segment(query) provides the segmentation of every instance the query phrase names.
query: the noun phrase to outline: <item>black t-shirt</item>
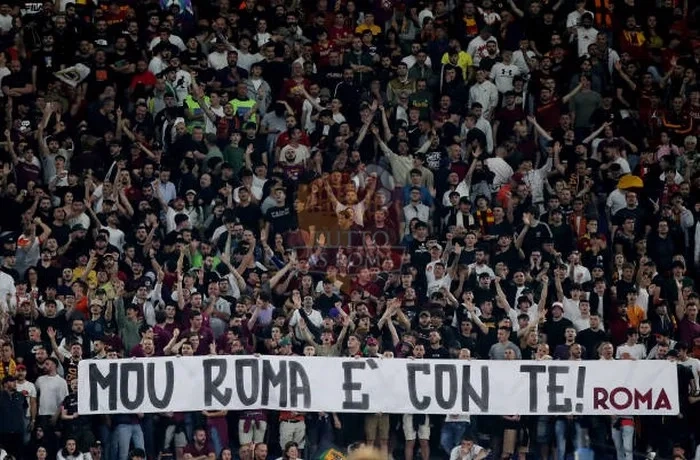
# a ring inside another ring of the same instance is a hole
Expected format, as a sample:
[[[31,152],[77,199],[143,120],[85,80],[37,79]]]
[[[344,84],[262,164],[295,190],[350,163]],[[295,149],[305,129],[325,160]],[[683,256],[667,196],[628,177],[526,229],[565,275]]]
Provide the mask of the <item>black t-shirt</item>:
[[[55,238],[59,246],[60,247],[64,245],[68,242],[71,231],[67,225],[62,225],[58,226],[52,223],[50,226],[52,230],[51,237]]]
[[[3,78],[2,82],[3,86],[7,86],[11,89],[15,88],[23,88],[32,81],[29,72],[21,71],[16,73],[12,73]]]
[[[525,236],[523,243],[523,251],[528,255],[534,250],[542,248],[542,241],[553,236],[549,227],[549,226],[542,222],[538,222],[537,225],[529,228]]]
[[[262,213],[259,207],[253,204],[249,204],[248,206],[240,206],[235,209],[235,215],[239,220],[243,227],[249,229],[253,231],[257,234],[260,229],[260,221],[263,217]]]
[[[513,128],[516,122],[524,120],[526,117],[522,109],[516,105],[512,110],[504,107],[496,113],[495,120],[499,122],[497,136],[497,140],[499,144],[501,143],[511,136],[513,132]]]
[[[440,348],[435,349],[430,346],[427,346],[425,352],[425,359],[449,359],[450,357],[449,351],[442,346],[438,347]]]
[[[64,377],[69,385],[73,380],[77,379],[78,371],[78,366],[79,360],[75,360],[71,357],[67,357],[61,362],[64,372]]]
[[[121,53],[117,52],[113,53],[108,56],[107,61],[108,65],[112,65],[117,68],[125,66],[129,64],[134,64],[137,62],[138,56],[135,54],[127,50],[126,50]],[[115,73],[115,77],[119,80],[120,83],[130,83],[131,74]]]
[[[192,51],[188,49],[179,55],[180,59],[183,66],[191,67],[197,67],[200,60],[205,57],[204,54],[198,51]]]
[[[289,77],[290,69],[286,62],[282,61],[270,61],[265,64],[263,70],[263,77],[265,81],[267,81],[271,88],[273,95],[281,94],[280,93],[283,87],[284,80]]]
[[[502,262],[512,270],[520,265],[521,261],[518,250],[512,245],[504,252],[494,254],[493,259],[493,267],[500,262]]]
[[[46,332],[50,326],[57,332],[56,338],[57,342],[61,341],[65,332],[67,332],[68,327],[68,322],[65,316],[65,309],[52,318],[42,315],[37,318],[36,323],[42,331],[42,339],[47,342],[49,339],[47,332]],[[50,351],[50,348],[46,349]]]
[[[162,128],[166,120],[174,120],[179,117],[184,118],[185,114],[184,106],[175,106],[173,107],[167,107],[158,112],[155,117],[154,124],[156,128]]]
[[[29,340],[18,343],[16,350],[16,354],[17,358],[21,358],[24,365],[29,369],[33,367],[35,363],[35,355],[36,351],[42,347],[48,351],[52,349],[49,342],[34,342]]]
[[[544,328],[547,336],[547,343],[553,351],[558,345],[564,344],[565,340],[565,330],[569,327],[573,327],[573,323],[567,318],[562,318],[558,321],[550,320],[547,321]]]
[[[88,87],[88,100],[90,101],[97,100],[98,96],[102,94],[107,86],[114,84],[115,80],[113,70],[105,64],[104,66],[93,66],[90,73],[86,79]]]
[[[56,50],[40,50],[32,55],[32,65],[37,67],[37,82],[40,87],[43,87],[53,73],[59,70],[63,60],[61,54]]]
[[[421,267],[425,267],[430,261],[430,256],[429,249],[427,246],[427,240],[421,241],[414,239],[410,242],[409,250],[411,257],[411,264],[418,269],[419,276],[422,271]]]
[[[23,88],[28,84],[32,83],[31,75],[27,72],[22,70],[22,71],[8,75],[2,79],[2,87],[6,86],[10,89],[19,89]],[[27,104],[29,104],[33,99],[33,94],[27,94],[19,97],[20,98],[15,98],[15,107],[21,102]]]
[[[295,212],[292,206],[286,204],[282,206],[275,206],[268,209],[265,216],[265,220],[271,224],[272,230],[271,235],[278,233],[283,234],[297,227],[297,221]]]
[[[637,207],[633,209],[625,207],[614,214],[613,219],[613,223],[618,226],[622,225],[626,219],[630,217],[635,219],[635,233],[639,235],[645,230],[645,226],[648,224],[646,214],[641,207]]]
[[[318,69],[322,71],[321,75],[323,75],[321,81],[322,86],[328,88],[331,92],[332,97],[335,91],[336,86],[342,81],[343,75],[343,65],[334,66],[328,65],[329,66],[324,66],[320,69]]]
[[[679,398],[681,405],[681,413],[687,414],[687,410],[689,405],[689,402],[687,397],[689,393],[689,389],[691,382],[694,379],[691,369],[677,363],[678,383],[679,393],[680,397]]]

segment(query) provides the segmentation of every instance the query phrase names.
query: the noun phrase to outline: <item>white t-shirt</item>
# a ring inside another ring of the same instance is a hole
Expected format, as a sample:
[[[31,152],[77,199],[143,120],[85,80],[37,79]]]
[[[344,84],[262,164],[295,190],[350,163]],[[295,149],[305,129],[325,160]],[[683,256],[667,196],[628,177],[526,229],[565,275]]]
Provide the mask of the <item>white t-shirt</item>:
[[[493,180],[493,185],[495,189],[507,183],[514,172],[512,168],[504,159],[498,157],[494,157],[485,160],[485,162],[491,172],[493,172],[495,176]]]
[[[38,415],[43,416],[51,416],[55,415],[66,396],[68,396],[68,387],[66,381],[58,375],[52,376],[45,375],[40,377],[36,380],[35,385],[39,395]]]
[[[490,77],[498,89],[499,93],[504,93],[513,90],[513,78],[521,74],[519,67],[511,63],[507,65],[501,62],[498,62],[492,66]]]
[[[301,165],[310,158],[310,153],[308,147],[302,144],[300,144],[295,147],[291,144],[288,144],[282,148],[280,152],[280,162],[282,162],[291,165]],[[287,160],[287,154],[291,154],[295,154],[293,160]]]
[[[439,291],[443,287],[449,289],[452,283],[452,279],[449,275],[445,274],[442,278],[438,279],[434,279],[432,282],[428,283],[427,290],[427,295],[429,296]]]
[[[239,50],[238,51],[238,58],[237,65],[243,69],[249,72],[252,65],[263,60],[264,59],[262,55],[258,53],[253,54],[251,53],[245,53]]]
[[[474,444],[471,449],[467,452],[462,452],[461,444],[452,449],[450,456],[450,460],[474,460],[477,456],[483,449],[481,446]]]
[[[217,134],[217,126],[213,123],[209,117],[205,117],[205,132],[208,134]],[[223,118],[225,114],[224,111],[224,107],[220,106],[215,108],[210,106],[210,110],[217,116]]]
[[[213,51],[208,56],[208,62],[211,67],[218,71],[228,66],[228,53],[225,51],[221,52]]]
[[[588,55],[588,48],[591,44],[595,43],[598,33],[596,29],[592,27],[587,29],[583,27],[578,27],[576,31],[576,35],[578,46],[578,56],[580,57]]]
[[[13,19],[11,15],[0,15],[0,30],[3,32],[9,32],[12,28],[12,23]]]
[[[626,352],[633,359],[638,360],[645,359],[646,355],[646,347],[642,344],[635,344],[631,346],[626,344],[626,343],[621,345],[617,348],[616,355],[616,359],[621,359]]]
[[[125,235],[123,231],[119,229],[114,229],[107,226],[103,226],[102,229],[107,231],[109,234],[109,243],[117,248],[121,253],[125,242]]]
[[[580,19],[583,14],[583,13],[580,12],[576,10],[575,10],[568,14],[566,23],[566,27],[569,28],[577,27],[579,25]],[[584,9],[584,13],[588,12],[592,14],[594,14]]]
[[[621,169],[622,174],[629,174],[631,173],[631,169],[629,165],[629,163],[626,158],[620,157],[615,160],[615,163],[619,164]]]
[[[256,42],[259,48],[264,48],[265,44],[269,42],[271,39],[271,34],[266,32],[259,32],[255,34],[253,38]]]
[[[306,115],[303,121],[302,119],[302,124],[304,131],[310,134],[314,132],[316,127],[316,123],[311,120],[311,116],[313,112],[313,105],[307,100],[305,100],[302,105],[302,113]],[[320,98],[316,98],[316,103],[320,103]]]
[[[626,207],[626,201],[625,192],[618,189],[616,189],[610,193],[606,201],[606,207],[610,209],[610,213],[613,217],[617,212]]]
[[[35,385],[32,382],[26,381],[25,382],[16,384],[16,390],[24,395],[28,403],[28,404],[25,416],[28,420],[31,415],[29,402],[31,398],[37,398],[37,393]]]

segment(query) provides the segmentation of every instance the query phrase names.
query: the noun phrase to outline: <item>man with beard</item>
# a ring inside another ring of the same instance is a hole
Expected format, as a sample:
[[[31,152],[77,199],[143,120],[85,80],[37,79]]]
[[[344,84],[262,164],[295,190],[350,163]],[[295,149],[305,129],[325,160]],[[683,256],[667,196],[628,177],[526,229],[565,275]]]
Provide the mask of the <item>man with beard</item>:
[[[302,131],[298,127],[294,127],[289,130],[289,141],[280,151],[276,162],[282,165],[288,178],[292,180],[298,180],[303,174],[306,168],[307,163],[310,158],[310,152],[308,147],[300,142],[302,137]]]
[[[328,181],[324,181],[325,188],[329,198],[337,214],[339,214],[346,210],[350,210],[354,222],[360,227],[364,227],[364,217],[367,207],[371,201],[376,187],[377,173],[371,173],[364,199],[361,202],[358,198],[358,193],[353,184],[347,184],[345,192],[345,203],[341,203],[336,197]]]

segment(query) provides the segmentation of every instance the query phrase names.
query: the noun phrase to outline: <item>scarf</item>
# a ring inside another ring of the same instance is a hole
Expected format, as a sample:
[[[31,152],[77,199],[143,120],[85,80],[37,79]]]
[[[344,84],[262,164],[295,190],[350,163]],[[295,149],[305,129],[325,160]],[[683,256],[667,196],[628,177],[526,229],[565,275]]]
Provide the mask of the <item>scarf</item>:
[[[467,229],[465,228],[471,227],[471,226],[473,222],[473,217],[472,215],[467,213],[467,214],[460,212],[462,211],[457,211],[456,216],[456,221],[455,223],[456,227],[461,227]]]
[[[244,433],[249,433],[254,423],[257,430],[260,426],[260,422],[266,422],[267,418],[266,414],[262,411],[246,411],[243,415],[244,425],[243,429]]]
[[[15,360],[11,358],[9,362],[10,363],[3,363],[5,362],[0,363],[0,380],[7,376],[15,376],[16,374],[16,364]],[[7,371],[6,373],[6,369],[7,367]]]
[[[574,233],[577,237],[581,238],[582,236],[587,234],[586,227],[587,229],[587,219],[582,215],[577,215],[572,213],[569,218],[569,223]],[[590,241],[590,235],[588,235],[589,239]],[[578,219],[578,224],[576,223]]]
[[[476,219],[478,220],[481,230],[482,234],[487,234],[487,228],[494,224],[494,217],[493,212],[490,207],[485,211],[476,211]]]

